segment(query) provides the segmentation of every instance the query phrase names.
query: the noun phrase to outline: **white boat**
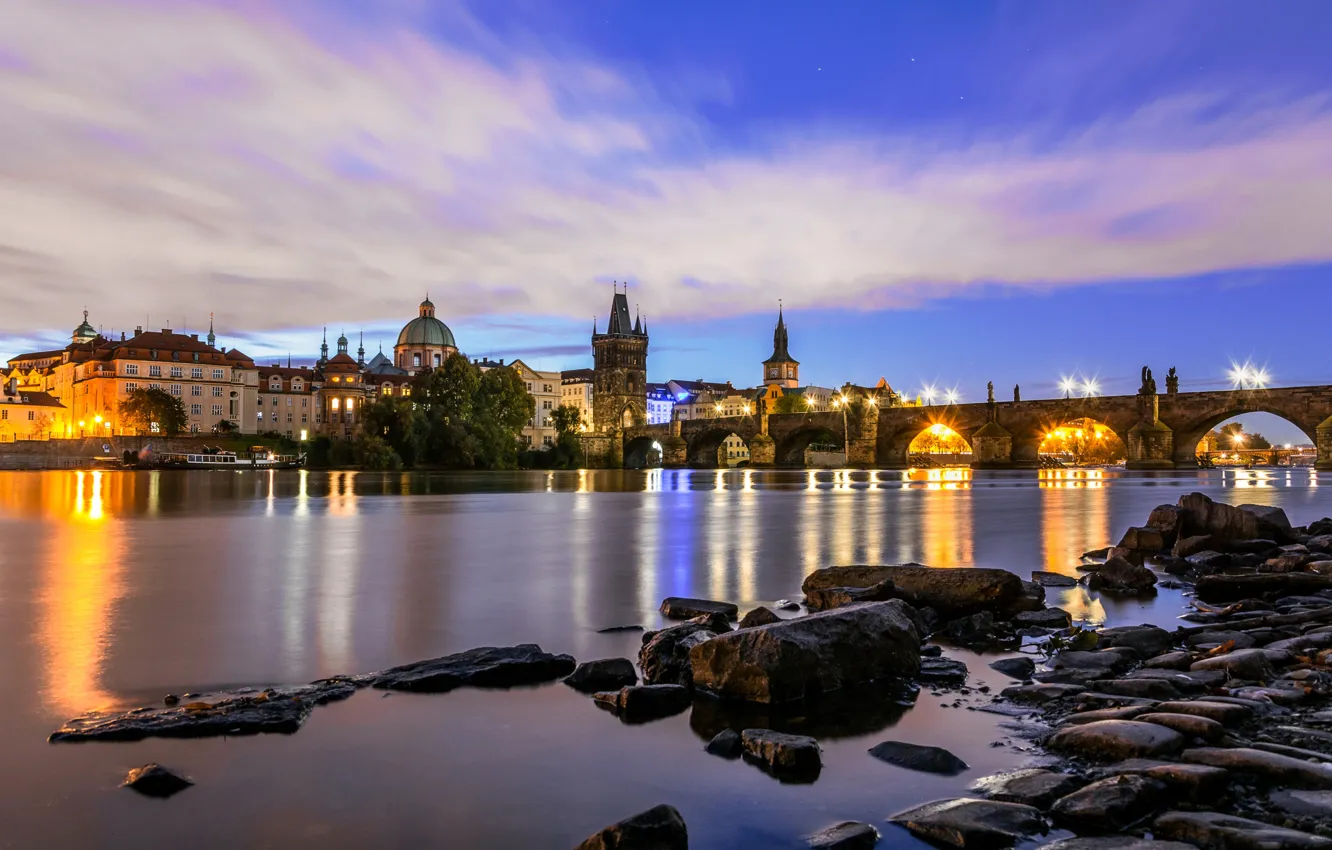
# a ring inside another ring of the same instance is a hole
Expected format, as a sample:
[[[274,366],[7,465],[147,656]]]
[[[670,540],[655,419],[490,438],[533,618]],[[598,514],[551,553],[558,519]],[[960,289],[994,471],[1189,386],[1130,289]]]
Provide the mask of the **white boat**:
[[[204,451],[196,453],[173,453],[160,455],[154,466],[168,468],[211,469],[266,469],[298,467],[304,465],[304,455],[278,455],[261,447],[256,447],[250,452],[239,455],[235,452],[223,451]]]

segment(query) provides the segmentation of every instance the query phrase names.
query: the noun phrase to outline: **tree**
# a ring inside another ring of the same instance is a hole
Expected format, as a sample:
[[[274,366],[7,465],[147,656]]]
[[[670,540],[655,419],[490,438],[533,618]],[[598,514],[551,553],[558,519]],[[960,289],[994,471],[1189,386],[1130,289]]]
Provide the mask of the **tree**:
[[[186,430],[189,422],[183,400],[159,388],[140,388],[130,392],[126,399],[119,404],[120,418],[141,433],[157,433],[166,436],[174,436]]]
[[[362,433],[354,442],[353,451],[356,463],[366,470],[398,470],[402,468],[404,462],[385,439],[375,434]]]
[[[773,412],[778,413],[802,413],[807,412],[811,409],[805,396],[789,393],[785,393],[776,399]]]
[[[239,429],[236,423],[229,420],[223,419],[214,424],[211,429],[214,434],[223,435],[230,435],[236,433]]]
[[[452,468],[514,468],[519,456],[518,435],[535,413],[535,401],[512,368],[502,367],[483,372],[464,355],[455,353],[413,387],[412,403],[422,415],[420,449],[417,460]]]
[[[557,433],[555,445],[549,450],[549,465],[553,468],[576,468],[582,464],[582,446],[580,440],[582,422],[580,409],[569,405],[560,405],[551,413],[550,420]]]
[[[399,459],[399,465],[414,466],[420,454],[425,439],[426,421],[424,414],[409,399],[399,396],[381,394],[363,405],[361,414],[363,434],[380,438]]]
[[[519,449],[518,437],[524,425],[535,416],[535,399],[527,391],[517,372],[510,368],[504,367],[490,370],[481,375],[474,417],[468,429],[481,448],[477,466],[495,469],[515,468]]]

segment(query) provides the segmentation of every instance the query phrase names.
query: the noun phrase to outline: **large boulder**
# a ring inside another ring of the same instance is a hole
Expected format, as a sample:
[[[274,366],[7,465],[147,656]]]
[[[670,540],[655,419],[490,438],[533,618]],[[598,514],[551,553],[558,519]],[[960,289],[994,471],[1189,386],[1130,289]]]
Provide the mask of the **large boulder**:
[[[1063,727],[1046,742],[1049,749],[1062,754],[1103,762],[1116,761],[1132,758],[1154,757],[1174,753],[1181,749],[1185,741],[1182,735],[1165,727],[1133,720],[1104,720],[1095,722]]]
[[[738,608],[737,604],[708,600],[677,597],[666,597],[660,607],[660,613],[668,619],[686,620],[705,615],[719,614],[730,620],[736,619],[738,615]]]
[[[688,850],[688,838],[686,826],[679,812],[669,805],[660,805],[605,828],[579,844],[576,850]]]
[[[1154,553],[1168,548],[1164,535],[1159,529],[1139,527],[1129,527],[1118,544],[1117,548]]]
[[[1210,812],[1177,812],[1163,814],[1152,823],[1153,835],[1165,839],[1186,842],[1198,847],[1223,850],[1316,850],[1332,847],[1332,840],[1314,835],[1222,813]]]
[[[1046,830],[1045,822],[1038,810],[1033,807],[1015,803],[959,798],[932,802],[894,815],[889,819],[918,837],[937,845],[965,850],[976,848],[1006,847]]]
[[[888,566],[855,565],[820,569],[806,577],[801,589],[808,595],[811,590],[839,587],[867,588],[888,580],[897,588],[899,598],[906,599],[917,606],[933,608],[944,621],[989,610],[999,617],[1007,617],[1024,608],[1026,602],[1022,580],[1016,575],[1005,570],[984,568],[962,568],[938,569],[916,565]]]
[[[1123,830],[1157,810],[1167,787],[1162,783],[1142,775],[1120,775],[1095,782],[1057,801],[1050,810],[1056,821],[1080,831],[1115,832]]]
[[[1288,542],[1291,538],[1291,525],[1282,510],[1263,506],[1234,506],[1216,502],[1203,493],[1193,493],[1181,497],[1177,504],[1180,509],[1187,512],[1185,524],[1192,534],[1210,534],[1225,540],[1271,539],[1280,542]]]
[[[577,690],[587,693],[602,691],[616,690],[622,687],[633,685],[637,682],[637,675],[632,663],[624,658],[602,659],[580,663],[571,675],[564,679],[564,683]]]
[[[542,683],[566,676],[574,671],[577,663],[570,655],[545,653],[536,644],[524,644],[511,647],[481,647],[457,654],[396,667],[368,676],[369,684],[375,688],[424,692],[446,692],[462,686],[502,688]]]
[[[689,663],[689,652],[693,646],[730,630],[725,614],[712,614],[698,617],[680,625],[644,634],[644,641],[639,653],[639,666],[642,671],[644,682],[648,684],[676,684],[692,686],[692,670]]]
[[[885,580],[868,587],[844,587],[810,588],[806,593],[806,604],[810,611],[823,611],[858,602],[885,601],[901,597],[902,593],[891,580]]]
[[[1179,509],[1173,505],[1162,505],[1153,509],[1144,526],[1162,533],[1165,548],[1172,547],[1178,537],[1181,521],[1181,515]]]
[[[758,606],[745,614],[738,624],[738,628],[749,628],[779,622],[781,618],[777,614],[766,607],[762,606]]]
[[[1132,593],[1138,593],[1150,590],[1157,584],[1155,574],[1144,566],[1134,564],[1124,557],[1116,555],[1109,558],[1100,569],[1092,573],[1088,580],[1088,586],[1092,589]]]
[[[615,691],[597,692],[592,697],[601,706],[617,714],[624,723],[634,724],[643,723],[681,713],[690,707],[692,699],[691,691],[684,686],[668,684],[627,686]]]
[[[822,766],[819,744],[812,737],[781,733],[766,729],[746,729],[740,734],[745,757],[748,761],[761,765],[768,772],[780,779],[799,781],[811,781],[817,778]]]
[[[689,659],[695,687],[723,698],[758,703],[779,703],[799,700],[850,685],[894,677],[914,677],[920,670],[920,640],[908,605],[898,599],[884,602],[861,603],[768,625],[731,632],[697,644],[690,651]]]

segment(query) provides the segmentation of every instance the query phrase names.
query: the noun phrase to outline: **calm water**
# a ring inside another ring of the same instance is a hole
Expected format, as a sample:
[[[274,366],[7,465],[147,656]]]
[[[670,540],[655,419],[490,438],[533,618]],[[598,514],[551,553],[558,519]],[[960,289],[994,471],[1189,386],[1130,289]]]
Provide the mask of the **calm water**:
[[[661,597],[692,594],[752,605],[797,597],[804,574],[830,564],[920,561],[940,568],[972,565],[1071,572],[1080,552],[1109,544],[1156,505],[1200,489],[1223,501],[1281,505],[1300,524],[1332,513],[1332,480],[1295,470],[1276,472],[989,474],[957,472],[691,472],[422,475],[292,472],[0,472],[0,746],[8,768],[0,774],[0,847],[105,847],[189,842],[196,847],[567,847],[609,822],[664,801],[682,810],[697,848],[800,846],[798,836],[845,818],[877,822],[907,805],[957,793],[978,776],[1021,763],[1020,741],[991,748],[1006,736],[995,715],[947,707],[927,691],[895,725],[830,731],[823,737],[825,769],[814,785],[782,785],[750,766],[706,756],[701,744],[718,722],[701,711],[631,728],[561,685],[506,692],[464,690],[445,695],[361,693],[344,703],[321,708],[296,736],[51,746],[44,737],[64,720],[88,710],[154,703],[164,694],[240,685],[302,682],[333,674],[366,671],[479,646],[530,642],[583,659],[636,654],[639,634],[597,634],[602,627],[633,622],[656,628]],[[953,780],[902,771],[866,756],[867,747],[888,738],[948,746],[973,767]],[[1111,603],[1079,590],[1051,592],[1050,601],[1092,621],[1172,623],[1181,597],[1167,590],[1153,603]],[[116,788],[127,769],[155,759],[192,775],[198,786],[164,803]],[[975,656],[951,651],[971,664],[975,683],[1005,684]],[[904,835],[887,826],[885,846],[910,846]]]

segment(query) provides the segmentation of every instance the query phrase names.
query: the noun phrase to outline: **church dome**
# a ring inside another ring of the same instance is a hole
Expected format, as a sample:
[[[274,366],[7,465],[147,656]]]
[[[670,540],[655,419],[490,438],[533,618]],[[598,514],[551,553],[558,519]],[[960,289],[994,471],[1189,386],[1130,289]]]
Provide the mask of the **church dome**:
[[[74,331],[72,335],[72,339],[75,343],[91,341],[99,335],[96,330],[88,321],[88,311],[83,311],[83,321]]]
[[[428,298],[420,304],[420,315],[406,324],[401,331],[397,340],[397,346],[435,346],[457,348],[454,337],[448,326],[434,316],[434,304]]]

